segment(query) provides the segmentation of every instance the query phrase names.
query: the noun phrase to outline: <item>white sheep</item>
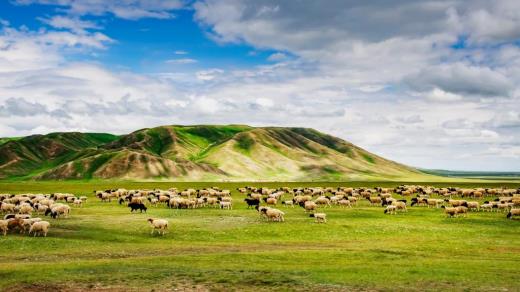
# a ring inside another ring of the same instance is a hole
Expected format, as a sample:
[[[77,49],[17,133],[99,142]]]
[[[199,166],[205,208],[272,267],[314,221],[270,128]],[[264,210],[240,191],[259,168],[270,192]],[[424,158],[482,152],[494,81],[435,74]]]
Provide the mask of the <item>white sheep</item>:
[[[73,204],[78,207],[81,207],[83,203],[83,200],[79,199],[74,199]]]
[[[284,222],[284,217],[285,213],[280,210],[273,208],[268,208],[265,213],[268,219],[272,221],[283,222]]]
[[[316,223],[326,223],[326,214],[324,213],[314,213],[309,215],[311,216],[309,217],[314,217],[316,219]]]
[[[232,203],[230,202],[221,201],[220,204],[220,208],[223,209],[232,209]]]
[[[35,238],[37,234],[46,237],[50,226],[50,223],[46,221],[37,221],[39,222],[34,222],[31,226],[29,231],[29,235],[32,233],[34,233]]]
[[[396,214],[397,206],[393,205],[388,205],[385,210],[384,213],[387,214]]]
[[[0,220],[0,232],[2,232],[3,236],[6,236],[8,229],[8,220]]]
[[[157,231],[158,229],[158,233],[163,236],[168,228],[168,221],[164,219],[159,219],[149,218],[148,221],[151,224],[152,230],[151,234],[153,235],[156,229]]]

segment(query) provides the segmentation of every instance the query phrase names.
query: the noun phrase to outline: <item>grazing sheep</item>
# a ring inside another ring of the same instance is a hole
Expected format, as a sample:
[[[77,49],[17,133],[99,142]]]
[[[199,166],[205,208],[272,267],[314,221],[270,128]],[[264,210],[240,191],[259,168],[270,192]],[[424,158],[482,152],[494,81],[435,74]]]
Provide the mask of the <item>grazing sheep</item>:
[[[506,212],[509,208],[509,204],[505,203],[497,203],[499,204],[494,204],[493,207],[494,208],[498,210],[498,211],[502,211]]]
[[[49,210],[49,206],[47,205],[41,204],[43,203],[37,203],[39,204],[35,204],[34,207],[37,213],[44,214],[47,210],[48,208]]]
[[[507,214],[506,218],[511,219],[513,219],[514,216],[520,216],[520,209],[511,209],[509,213]]]
[[[382,198],[380,197],[368,197],[367,200],[369,201],[372,206],[378,204],[376,205],[381,204],[382,204]]]
[[[277,203],[277,199],[275,198],[268,197],[263,199],[266,204],[269,205],[274,205],[274,207]]]
[[[18,212],[20,214],[27,214],[31,215],[34,210],[32,206],[28,204],[24,203],[24,204],[20,206],[20,208]]]
[[[480,208],[480,209],[484,211],[489,211],[490,213],[493,209],[493,204],[489,203],[485,203],[481,205]]]
[[[394,205],[389,205],[385,208],[384,213],[387,214],[396,214],[397,207]]]
[[[457,206],[459,207],[455,207],[455,208],[457,212],[457,214],[463,214],[464,217],[467,217],[468,208],[464,206]]]
[[[164,235],[166,231],[168,228],[168,221],[164,219],[157,219],[149,218],[148,221],[151,224],[152,230],[151,234],[153,235],[155,231],[156,229],[160,235]]]
[[[427,205],[429,206],[428,202],[428,198],[422,197],[416,197],[411,199],[411,206],[418,205],[416,206]]]
[[[404,212],[408,212],[407,211],[406,203],[401,201],[395,201],[391,204],[394,206],[396,206],[396,209]]]
[[[438,207],[442,204],[443,200],[439,199],[427,199],[428,208],[432,207],[435,208],[440,208]]]
[[[37,234],[46,237],[50,226],[50,223],[46,221],[37,221],[39,222],[34,222],[31,226],[29,230],[29,235],[34,232],[34,236],[35,238]]]
[[[294,202],[291,200],[285,200],[287,201],[282,201],[282,205],[289,206],[293,207],[294,209]]]
[[[50,213],[51,218],[56,219],[62,216],[62,215],[67,218],[70,213],[70,207],[66,205],[60,204],[62,203],[59,203],[52,205],[52,207],[51,207],[45,211],[45,216],[49,215]]]
[[[4,212],[5,213],[10,212],[14,213],[16,205],[15,204],[7,203],[2,203],[0,207],[0,211]]]
[[[454,207],[449,207],[443,206],[441,207],[445,209],[445,214],[449,217],[456,217],[457,213],[458,213],[456,208]]]
[[[19,218],[12,218],[7,220],[8,222],[8,228],[9,230],[13,230],[17,228],[21,231],[20,232],[21,234],[23,231],[23,220],[25,219]]]
[[[319,197],[315,200],[315,202],[317,205],[322,205],[330,207],[331,206],[330,199],[330,198],[323,196]]]
[[[300,203],[301,206],[302,204],[305,210],[305,212],[313,211],[317,209],[317,204],[315,202],[311,201],[305,201],[304,203]]]
[[[78,207],[82,207],[83,203],[83,200],[79,199],[74,199],[73,204]]]
[[[465,202],[461,205],[466,207],[470,210],[474,210],[479,211],[479,209],[480,207],[478,202],[474,202],[470,201],[471,202]]]
[[[445,202],[446,202],[453,207],[456,207],[461,206],[467,201],[463,200],[458,200],[446,199]]]
[[[220,208],[223,209],[228,209],[228,210],[232,209],[232,202],[222,201],[220,201]]]
[[[352,208],[351,201],[346,199],[342,199],[338,201],[338,204],[343,207],[347,207]]]
[[[259,213],[261,216],[267,218],[267,217],[266,213],[269,208],[270,210],[270,207],[263,206],[259,206],[259,205],[254,208],[259,212]]]
[[[309,217],[314,217],[316,219],[316,223],[326,223],[326,214],[324,213],[312,213],[314,214],[310,214]]]
[[[6,236],[8,229],[8,220],[0,220],[0,232],[2,232],[3,236]]]
[[[284,217],[285,213],[280,210],[273,208],[268,208],[265,212],[266,215],[269,220],[279,222],[284,222]]]
[[[131,208],[131,212],[138,210],[140,210],[141,214],[144,211],[146,214],[147,208],[143,203],[129,203],[128,206],[129,207]]]
[[[23,233],[25,233],[25,231],[28,231],[32,225],[33,224],[36,222],[42,221],[42,219],[40,218],[30,218],[28,219],[23,219],[22,226],[23,230],[20,231]]]

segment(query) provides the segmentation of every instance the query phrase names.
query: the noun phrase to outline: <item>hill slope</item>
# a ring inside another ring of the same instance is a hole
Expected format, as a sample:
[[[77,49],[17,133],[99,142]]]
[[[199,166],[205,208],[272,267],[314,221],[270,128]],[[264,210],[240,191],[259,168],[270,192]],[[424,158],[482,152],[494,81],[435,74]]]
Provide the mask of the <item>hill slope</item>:
[[[139,130],[126,135],[118,136],[107,134],[77,133],[58,133],[31,136],[8,141],[0,145],[0,178],[67,179],[89,179],[93,178],[199,180],[260,180],[283,181],[393,179],[426,179],[430,176],[415,169],[377,156],[341,139],[306,128],[283,128],[271,127],[257,128],[241,125],[228,125],[226,126],[166,126]]]

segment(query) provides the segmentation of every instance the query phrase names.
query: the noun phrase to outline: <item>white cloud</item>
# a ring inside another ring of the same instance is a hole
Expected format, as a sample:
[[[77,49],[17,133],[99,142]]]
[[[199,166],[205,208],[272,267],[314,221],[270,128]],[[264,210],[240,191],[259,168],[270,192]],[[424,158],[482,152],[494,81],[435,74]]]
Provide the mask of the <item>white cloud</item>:
[[[97,16],[109,13],[119,18],[134,20],[144,18],[152,18],[165,19],[173,17],[172,11],[183,8],[183,3],[179,0],[136,0],[114,1],[84,0],[80,1],[70,0],[15,0],[15,4],[24,5],[36,4],[45,5],[54,5],[63,7],[68,14],[73,15],[95,15]]]
[[[196,77],[198,80],[205,81],[210,81],[216,78],[220,75],[224,73],[224,71],[220,69],[214,68],[213,69],[203,70],[196,72]]]
[[[74,18],[60,15],[57,15],[50,18],[41,18],[40,20],[49,25],[55,28],[62,29],[67,29],[77,33],[85,33],[85,30],[90,29],[98,29],[102,28],[95,23],[91,21],[85,21],[78,18]]]
[[[173,64],[191,64],[199,62],[195,59],[189,58],[181,58],[179,59],[170,59],[165,61],[166,63]]]
[[[283,53],[278,52],[270,55],[267,59],[268,61],[277,62],[282,61],[287,59],[287,55]]]

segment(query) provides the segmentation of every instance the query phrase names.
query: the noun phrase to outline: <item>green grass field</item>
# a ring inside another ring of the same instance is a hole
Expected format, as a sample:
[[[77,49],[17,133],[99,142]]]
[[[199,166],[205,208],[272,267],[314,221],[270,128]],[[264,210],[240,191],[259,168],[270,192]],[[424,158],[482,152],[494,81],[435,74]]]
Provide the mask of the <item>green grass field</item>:
[[[250,185],[271,187],[280,186],[394,186],[400,183],[357,182],[353,183],[177,183],[155,182],[0,182],[0,193],[35,193],[70,192],[79,195],[90,195],[87,204],[81,208],[73,208],[70,219],[48,220],[53,224],[47,238],[36,238],[11,233],[0,239],[0,290],[13,291],[66,290],[85,290],[89,289],[139,291],[184,290],[295,290],[316,291],[375,290],[520,291],[520,220],[506,220],[504,213],[470,213],[467,218],[446,218],[441,209],[429,209],[425,207],[412,207],[407,214],[385,215],[382,207],[370,207],[366,200],[350,210],[337,207],[325,208],[328,218],[328,224],[317,224],[299,207],[292,208],[278,207],[286,212],[285,223],[269,223],[261,220],[255,210],[247,210],[241,195],[234,191],[238,186]],[[117,187],[133,188],[198,188],[216,186],[233,190],[234,209],[229,211],[216,209],[172,210],[164,206],[150,207],[147,214],[131,214],[127,207],[113,203],[101,203],[91,195],[93,190]],[[146,220],[150,217],[168,218],[171,230],[163,237],[150,235],[151,230]],[[519,187],[518,183],[475,183],[449,185],[492,187],[496,186]]]

